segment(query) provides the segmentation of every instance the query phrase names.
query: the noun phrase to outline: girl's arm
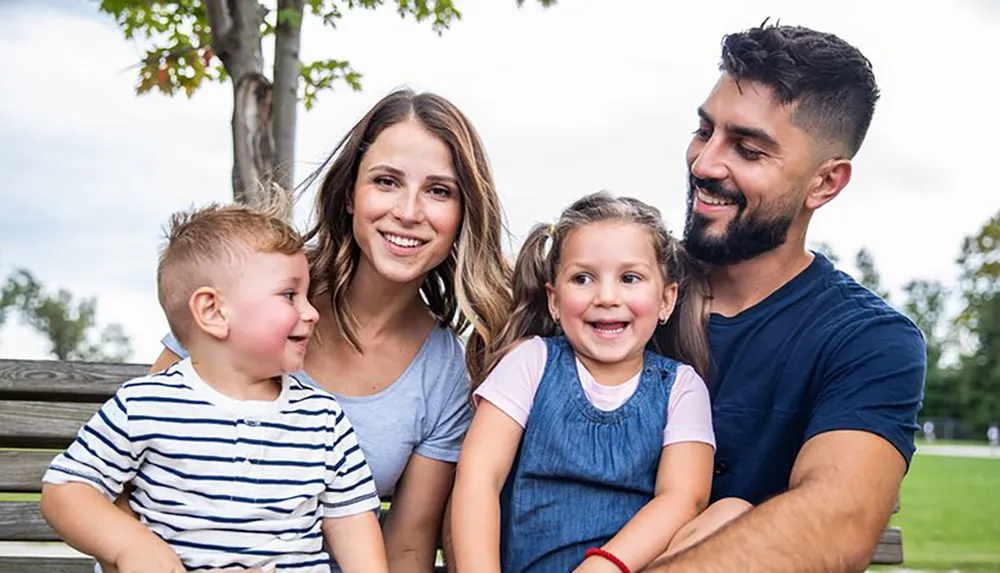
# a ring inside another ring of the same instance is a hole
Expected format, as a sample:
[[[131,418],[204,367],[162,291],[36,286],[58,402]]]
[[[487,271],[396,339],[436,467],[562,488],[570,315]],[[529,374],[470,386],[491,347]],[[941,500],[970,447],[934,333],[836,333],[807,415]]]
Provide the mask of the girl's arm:
[[[680,442],[663,447],[657,474],[655,497],[640,510],[603,548],[620,559],[633,571],[639,570],[664,552],[673,537],[682,526],[695,517],[705,508],[710,495],[714,452],[711,445],[699,442]],[[576,569],[576,573],[619,572],[617,566],[602,557],[592,556]]]
[[[345,573],[388,573],[386,555],[381,532],[376,514],[372,511],[364,511],[357,514],[341,517],[324,519],[321,527],[325,538],[333,553],[339,567]]]
[[[435,565],[438,536],[441,531],[445,505],[454,483],[455,464],[424,457],[418,454],[412,454],[397,484],[383,530],[390,569],[395,573],[431,573]]]
[[[519,424],[487,400],[482,400],[474,417],[461,451],[451,509],[452,529],[457,570],[490,573],[500,573],[500,514],[499,495],[512,466],[523,431]]]

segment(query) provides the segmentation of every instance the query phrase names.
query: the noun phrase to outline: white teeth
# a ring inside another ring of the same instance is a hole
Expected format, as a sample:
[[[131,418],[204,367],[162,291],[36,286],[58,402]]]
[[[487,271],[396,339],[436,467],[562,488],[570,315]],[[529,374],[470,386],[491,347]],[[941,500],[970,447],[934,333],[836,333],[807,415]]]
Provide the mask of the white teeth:
[[[424,243],[417,239],[403,237],[396,235],[387,233],[383,233],[383,235],[389,242],[402,247],[415,247]]]
[[[724,206],[733,205],[733,202],[723,200],[710,195],[700,189],[697,194],[698,200],[704,203],[715,206]]]

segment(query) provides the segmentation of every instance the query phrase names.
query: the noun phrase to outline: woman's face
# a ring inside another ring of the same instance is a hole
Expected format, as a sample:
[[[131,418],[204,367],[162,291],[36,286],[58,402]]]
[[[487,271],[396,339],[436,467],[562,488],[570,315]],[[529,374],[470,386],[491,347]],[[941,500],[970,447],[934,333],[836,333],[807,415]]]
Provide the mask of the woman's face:
[[[432,134],[417,120],[411,118],[384,129],[363,156],[355,183],[354,194],[348,208],[353,217],[353,234],[363,254],[360,266],[369,265],[381,276],[395,283],[421,282],[428,273],[447,259],[457,237],[462,218],[462,198],[450,151],[444,142]]]

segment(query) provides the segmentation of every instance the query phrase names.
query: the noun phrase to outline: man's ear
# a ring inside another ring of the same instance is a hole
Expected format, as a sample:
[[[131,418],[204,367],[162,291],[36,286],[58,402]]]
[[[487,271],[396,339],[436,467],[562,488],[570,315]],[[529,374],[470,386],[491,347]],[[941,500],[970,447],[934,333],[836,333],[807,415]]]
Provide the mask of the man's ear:
[[[191,296],[188,304],[195,326],[217,340],[225,340],[229,333],[229,326],[223,306],[222,296],[217,289],[210,287],[199,287]]]
[[[825,161],[819,168],[811,183],[810,189],[806,197],[805,208],[812,210],[816,210],[835,198],[848,183],[852,174],[852,165],[850,160],[845,158],[836,158]]]

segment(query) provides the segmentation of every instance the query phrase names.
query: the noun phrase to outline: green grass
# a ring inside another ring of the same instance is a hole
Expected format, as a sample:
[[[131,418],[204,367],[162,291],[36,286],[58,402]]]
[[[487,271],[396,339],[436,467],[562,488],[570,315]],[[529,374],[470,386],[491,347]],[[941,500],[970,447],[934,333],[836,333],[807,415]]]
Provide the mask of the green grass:
[[[14,493],[0,492],[0,501],[40,501],[40,494],[36,493]]]
[[[923,455],[916,455],[903,485],[901,496],[901,511],[893,517],[892,524],[901,527],[903,534],[904,568],[928,571],[1000,572],[1000,459],[979,459]],[[893,568],[879,568],[880,571],[891,571]]]

